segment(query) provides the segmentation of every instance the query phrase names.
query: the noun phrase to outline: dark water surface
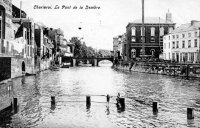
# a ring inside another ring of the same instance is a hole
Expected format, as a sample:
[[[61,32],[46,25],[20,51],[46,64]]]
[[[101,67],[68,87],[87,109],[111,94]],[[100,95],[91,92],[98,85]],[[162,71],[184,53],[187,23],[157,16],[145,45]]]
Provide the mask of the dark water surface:
[[[151,128],[155,127],[162,128],[169,128],[200,127],[200,81],[185,80],[166,76],[141,73],[126,73],[114,70],[109,67],[75,67],[77,68],[61,69],[58,71],[45,71],[35,76],[30,76],[23,78],[18,78],[14,80],[14,95],[18,98],[19,104],[19,111],[15,114],[6,114],[4,122],[0,122],[0,126],[5,127],[24,127],[47,128],[125,128],[123,127],[132,128],[148,127]],[[106,104],[106,97],[101,95],[109,94],[112,96],[116,96],[119,91],[122,96],[126,97],[126,106],[125,111],[120,111],[116,106],[116,97],[111,97],[111,102],[108,107]],[[187,107],[193,107],[195,116],[194,120],[187,120]],[[152,101],[158,101],[158,114],[154,115],[152,111]],[[91,107],[86,107],[86,95],[91,95]],[[56,95],[56,106],[51,105],[51,95]]]

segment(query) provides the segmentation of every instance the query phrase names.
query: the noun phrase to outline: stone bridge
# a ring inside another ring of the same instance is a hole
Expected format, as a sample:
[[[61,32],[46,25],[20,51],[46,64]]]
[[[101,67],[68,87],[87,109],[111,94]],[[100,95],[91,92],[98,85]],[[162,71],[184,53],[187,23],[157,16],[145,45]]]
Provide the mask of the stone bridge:
[[[62,57],[62,62],[68,62],[65,60],[69,60],[67,61],[71,63],[71,66],[78,66],[78,62],[81,61],[89,61],[90,64],[92,64],[92,66],[99,66],[99,62],[103,60],[108,60],[112,62],[113,64],[114,58],[115,57],[96,57],[86,58],[82,58],[68,57]]]

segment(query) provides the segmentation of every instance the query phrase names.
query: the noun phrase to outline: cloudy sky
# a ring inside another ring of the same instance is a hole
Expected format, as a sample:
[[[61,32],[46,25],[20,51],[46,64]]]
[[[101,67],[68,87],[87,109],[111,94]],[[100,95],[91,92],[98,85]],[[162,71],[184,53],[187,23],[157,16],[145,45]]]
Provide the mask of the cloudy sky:
[[[64,32],[65,38],[69,40],[73,36],[83,37],[87,45],[95,48],[102,49],[107,49],[112,50],[112,41],[113,37],[121,34],[125,33],[126,29],[126,25],[130,22],[137,19],[141,19],[142,12],[141,7],[142,7],[141,0],[22,0],[22,9],[27,13],[28,17],[33,18],[35,22],[41,22],[48,27],[57,28],[61,28]],[[200,20],[200,0],[145,0],[145,17],[160,17],[165,19],[168,8],[172,14],[173,21],[176,23],[176,26],[186,23],[190,22],[192,20]],[[42,6],[50,6],[52,9],[34,9],[35,5]],[[12,0],[14,5],[20,8],[20,0]],[[100,7],[100,9],[85,9],[86,5]],[[62,9],[62,6],[71,6],[71,9]],[[56,5],[60,7],[60,9],[54,9]],[[74,5],[78,7],[77,9],[73,9]],[[78,8],[82,5],[83,9]],[[80,31],[79,27],[83,28]]]

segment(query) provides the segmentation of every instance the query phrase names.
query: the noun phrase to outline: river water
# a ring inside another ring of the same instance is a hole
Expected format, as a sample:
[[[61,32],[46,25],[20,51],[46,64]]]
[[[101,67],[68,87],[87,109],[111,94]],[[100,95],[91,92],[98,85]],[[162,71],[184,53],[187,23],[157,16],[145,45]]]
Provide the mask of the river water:
[[[58,71],[54,71],[46,70],[35,76],[29,76],[22,78],[18,78],[14,79],[14,96],[18,98],[19,105],[19,109],[17,113],[9,113],[4,116],[4,120],[0,123],[0,127],[13,127],[54,128],[141,128],[147,127],[169,128],[200,127],[200,81],[187,80],[166,76],[133,72],[127,72],[117,71],[108,66],[101,65],[100,67],[77,67],[63,68]],[[116,107],[116,96],[118,92],[125,98],[126,105],[125,110],[121,110]],[[187,110],[188,106],[194,108],[194,120],[187,120]],[[158,102],[158,113],[153,115],[152,108],[152,102],[154,101]],[[86,107],[86,95],[91,95],[91,107]],[[56,96],[56,106],[51,105],[51,96]],[[112,96],[109,105],[106,104],[106,94]]]

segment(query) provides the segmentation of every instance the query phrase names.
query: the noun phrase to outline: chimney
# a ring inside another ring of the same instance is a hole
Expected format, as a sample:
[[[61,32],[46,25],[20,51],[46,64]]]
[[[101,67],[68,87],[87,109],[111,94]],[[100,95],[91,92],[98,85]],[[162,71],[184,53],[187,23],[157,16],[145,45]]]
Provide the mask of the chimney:
[[[172,13],[170,13],[169,9],[168,12],[166,14],[166,23],[172,23]]]
[[[195,23],[200,22],[200,21],[194,20],[191,21],[191,26],[195,25]]]

